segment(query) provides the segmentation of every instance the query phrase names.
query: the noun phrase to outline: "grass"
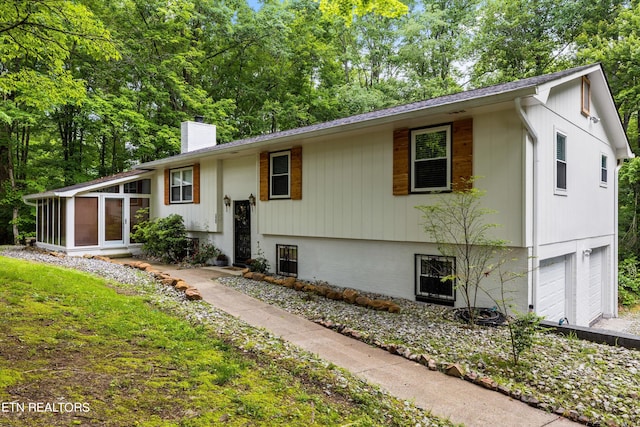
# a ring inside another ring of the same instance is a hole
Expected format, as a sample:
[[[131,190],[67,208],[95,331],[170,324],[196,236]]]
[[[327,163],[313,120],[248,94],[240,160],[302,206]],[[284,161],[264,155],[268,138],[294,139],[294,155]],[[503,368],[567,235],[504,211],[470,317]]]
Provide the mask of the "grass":
[[[319,426],[342,425],[366,426],[383,425],[405,425],[410,418],[404,410],[404,404],[363,387],[346,386],[343,392],[326,393],[326,383],[337,375],[333,366],[320,367],[310,361],[296,362],[286,358],[278,359],[257,350],[249,351],[238,348],[211,327],[201,324],[192,324],[149,303],[149,299],[90,275],[56,267],[0,257],[0,403],[5,405],[0,413],[0,424],[10,426],[57,426],[80,425],[121,426],[206,426],[222,424],[231,426],[260,425]],[[46,407],[29,411],[29,404],[57,404],[67,402],[57,413]],[[24,405],[25,411],[20,408],[5,406],[11,402]],[[450,425],[445,421],[431,418],[435,425]]]

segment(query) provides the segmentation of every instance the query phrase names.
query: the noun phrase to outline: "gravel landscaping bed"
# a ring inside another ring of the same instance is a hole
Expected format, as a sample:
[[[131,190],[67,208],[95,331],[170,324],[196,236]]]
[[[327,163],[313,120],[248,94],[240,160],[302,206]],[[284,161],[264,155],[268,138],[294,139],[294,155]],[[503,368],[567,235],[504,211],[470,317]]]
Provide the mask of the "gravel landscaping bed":
[[[188,301],[183,293],[171,287],[162,285],[147,273],[112,263],[94,259],[65,256],[54,256],[35,250],[23,250],[19,248],[0,248],[0,255],[32,261],[48,263],[82,271],[108,279],[114,287],[123,292],[131,292],[142,296],[150,303],[166,311],[184,318],[196,324],[202,324],[217,332],[223,339],[246,353],[262,354],[294,369],[306,372],[315,382],[321,384],[321,389],[329,396],[336,394],[356,402],[360,399],[375,399],[380,402],[381,412],[392,425],[408,425],[417,427],[442,426],[451,426],[451,422],[433,416],[417,408],[409,402],[405,402],[401,412],[390,402],[394,399],[383,391],[365,382],[343,370],[268,333],[254,328],[203,301]]]
[[[589,425],[607,425],[640,426],[640,352],[619,347],[608,346],[543,332],[537,334],[534,347],[523,356],[518,366],[512,366],[507,329],[503,327],[481,327],[471,328],[454,320],[451,309],[438,306],[398,299],[391,299],[403,310],[397,314],[373,310],[267,283],[236,277],[219,279],[225,285],[309,319],[342,330],[355,330],[360,339],[389,349],[389,343],[394,352],[418,355],[434,360],[440,369],[450,363],[458,363],[473,376],[492,378],[503,392],[541,408]]]

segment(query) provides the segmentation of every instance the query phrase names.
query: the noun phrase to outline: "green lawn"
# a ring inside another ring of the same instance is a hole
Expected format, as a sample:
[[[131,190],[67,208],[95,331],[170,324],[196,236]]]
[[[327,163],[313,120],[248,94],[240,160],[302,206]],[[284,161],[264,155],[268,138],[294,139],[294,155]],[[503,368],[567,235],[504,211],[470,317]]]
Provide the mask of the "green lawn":
[[[258,350],[242,351],[217,335],[212,325],[193,324],[163,311],[148,298],[87,274],[47,265],[0,257],[0,425],[23,426],[103,425],[116,426],[305,425],[405,425],[409,420],[402,403],[363,388],[331,386],[332,393],[327,393],[327,384],[344,375],[331,366],[317,366],[308,361],[297,365],[286,358],[280,360]],[[429,418],[440,426],[448,423]]]

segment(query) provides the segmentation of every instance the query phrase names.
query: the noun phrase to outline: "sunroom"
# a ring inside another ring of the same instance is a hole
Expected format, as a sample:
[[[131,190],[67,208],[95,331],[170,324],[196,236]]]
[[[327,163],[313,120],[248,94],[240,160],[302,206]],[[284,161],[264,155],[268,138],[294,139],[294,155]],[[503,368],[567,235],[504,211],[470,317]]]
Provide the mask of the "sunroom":
[[[143,170],[133,170],[88,182],[32,195],[25,196],[24,201],[36,208],[36,246],[46,249],[65,252],[77,255],[128,255],[138,252],[141,246],[132,236],[134,226],[139,222],[148,218],[149,212],[152,180],[150,178],[152,172]]]

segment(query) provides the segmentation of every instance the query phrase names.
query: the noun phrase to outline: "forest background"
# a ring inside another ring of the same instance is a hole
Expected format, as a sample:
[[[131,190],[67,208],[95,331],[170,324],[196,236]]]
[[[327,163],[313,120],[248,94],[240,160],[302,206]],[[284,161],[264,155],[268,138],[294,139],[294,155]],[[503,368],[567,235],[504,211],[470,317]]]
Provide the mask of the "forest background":
[[[6,0],[0,3],[0,244],[13,243],[35,234],[34,209],[24,204],[21,196],[125,171],[135,164],[177,154],[180,148],[180,122],[201,114],[206,122],[216,124],[218,143],[279,131],[465,90],[547,73],[597,61],[603,65],[633,151],[640,151],[640,0],[402,0],[265,0],[260,2],[241,0]],[[639,252],[638,217],[640,210],[640,159],[627,160],[620,171],[620,257],[635,269]]]

